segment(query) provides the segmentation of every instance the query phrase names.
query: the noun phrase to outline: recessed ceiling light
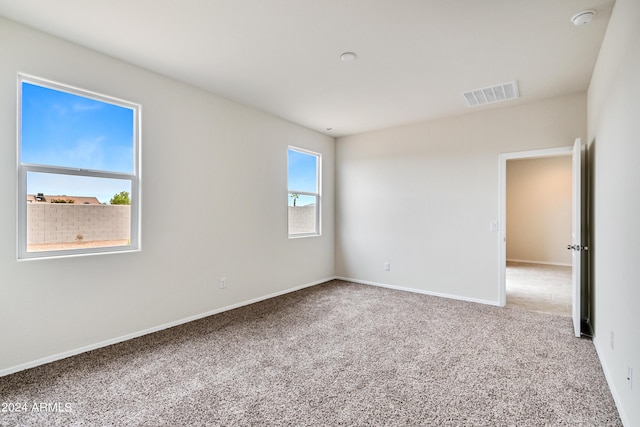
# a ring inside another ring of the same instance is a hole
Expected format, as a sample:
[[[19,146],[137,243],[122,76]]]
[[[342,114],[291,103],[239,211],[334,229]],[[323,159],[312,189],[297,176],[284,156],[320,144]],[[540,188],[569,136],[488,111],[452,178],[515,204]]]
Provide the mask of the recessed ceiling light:
[[[587,24],[590,22],[596,13],[596,11],[594,10],[584,10],[577,13],[571,18],[571,22],[576,26],[579,26]]]
[[[340,57],[343,62],[351,62],[356,60],[357,58],[357,54],[352,52],[344,52]]]

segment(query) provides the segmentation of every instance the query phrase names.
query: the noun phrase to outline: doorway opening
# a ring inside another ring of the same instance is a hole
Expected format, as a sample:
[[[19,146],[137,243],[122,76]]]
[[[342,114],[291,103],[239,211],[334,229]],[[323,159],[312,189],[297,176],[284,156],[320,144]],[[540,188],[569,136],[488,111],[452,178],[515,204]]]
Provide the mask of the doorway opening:
[[[572,157],[568,155],[513,159],[507,160],[506,173],[506,305],[530,310],[570,316],[572,312],[572,257],[570,252],[566,250],[567,243],[572,241],[571,231],[572,225]]]
[[[506,286],[507,272],[507,231],[509,226],[507,222],[507,162],[540,159],[568,157],[570,160],[573,153],[572,147],[562,147],[556,148],[526,151],[521,152],[500,154],[499,157],[499,213],[500,235],[499,278],[500,282],[499,287],[500,306],[507,306],[507,290]],[[517,251],[515,256],[512,254],[509,273],[511,279],[514,276],[522,276],[528,274],[540,276],[545,273],[541,271],[535,271],[535,266],[543,266],[546,264],[535,264],[533,270],[522,267],[519,270],[517,264],[522,264],[523,259],[518,258]],[[520,245],[526,247],[527,243],[526,237]],[[561,277],[567,271],[557,274]],[[566,243],[572,242],[569,239]],[[536,243],[538,246],[542,243]]]

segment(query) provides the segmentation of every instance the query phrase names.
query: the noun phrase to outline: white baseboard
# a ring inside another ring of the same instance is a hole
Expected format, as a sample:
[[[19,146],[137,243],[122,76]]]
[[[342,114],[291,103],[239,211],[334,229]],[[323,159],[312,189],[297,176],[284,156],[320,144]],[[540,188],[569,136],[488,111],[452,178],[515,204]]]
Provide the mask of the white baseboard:
[[[621,403],[622,402],[616,388],[611,374],[608,367],[605,363],[595,337],[592,341],[594,345],[600,364],[602,368],[609,388],[620,417],[622,422],[624,426],[632,426],[627,416]]]
[[[529,264],[540,264],[547,265],[562,266],[571,267],[572,265],[571,263],[567,264],[568,263],[559,263],[543,261],[528,260],[512,259],[509,258],[505,260],[508,262],[528,263]]]
[[[242,302],[220,308],[167,323],[151,328],[118,337],[49,356],[11,367],[0,370],[0,377],[49,363],[83,353],[136,338],[142,336],[187,323],[206,317],[276,297],[320,284],[335,279],[334,276],[323,279],[292,288]]]
[[[362,284],[409,292],[422,294],[439,297],[471,302],[495,306],[500,306],[499,301],[486,300],[450,294],[428,291],[414,288],[404,287],[393,285],[356,279],[338,276],[336,279],[357,283]]]

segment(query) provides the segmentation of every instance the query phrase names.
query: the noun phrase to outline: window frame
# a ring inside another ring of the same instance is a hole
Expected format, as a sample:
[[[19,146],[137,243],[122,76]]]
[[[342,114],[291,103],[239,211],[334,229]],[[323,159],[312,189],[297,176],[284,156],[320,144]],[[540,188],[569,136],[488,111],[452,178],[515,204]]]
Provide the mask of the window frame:
[[[321,231],[322,227],[321,215],[322,171],[322,154],[314,151],[293,146],[288,146],[287,151],[287,209],[289,206],[288,201],[290,195],[294,193],[301,195],[311,196],[316,198],[315,215],[315,226],[313,232],[303,233],[290,233],[288,222],[288,208],[287,211],[287,230],[289,239],[293,239],[311,237],[317,237],[322,235]],[[316,157],[316,192],[301,191],[289,188],[289,172],[288,168],[289,164],[289,158],[288,154],[290,150],[303,154],[310,155]]]
[[[141,113],[141,105],[113,97],[53,81],[21,73],[18,73],[17,98],[17,176],[17,260],[42,259],[97,254],[104,254],[139,251],[141,247],[140,243],[141,205],[140,177]],[[31,84],[62,92],[133,110],[133,133],[132,150],[133,164],[131,173],[121,172],[116,172],[50,165],[22,163],[22,91],[23,83]],[[28,251],[27,236],[27,174],[30,172],[88,177],[118,179],[130,182],[130,238],[128,245],[42,251]]]

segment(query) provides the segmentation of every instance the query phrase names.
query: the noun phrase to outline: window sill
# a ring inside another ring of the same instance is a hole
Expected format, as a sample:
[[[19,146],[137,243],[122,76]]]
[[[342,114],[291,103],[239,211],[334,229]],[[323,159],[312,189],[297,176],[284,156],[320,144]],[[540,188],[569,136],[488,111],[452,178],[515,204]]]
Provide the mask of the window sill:
[[[60,250],[52,251],[30,252],[17,258],[19,262],[24,261],[41,260],[78,257],[86,256],[103,255],[120,254],[125,253],[140,252],[141,249],[132,245],[126,245],[128,246],[101,248],[97,248],[93,250],[88,249],[80,250]]]
[[[322,235],[319,233],[301,233],[299,234],[289,234],[288,237],[290,239],[311,238],[309,237],[319,237]]]

